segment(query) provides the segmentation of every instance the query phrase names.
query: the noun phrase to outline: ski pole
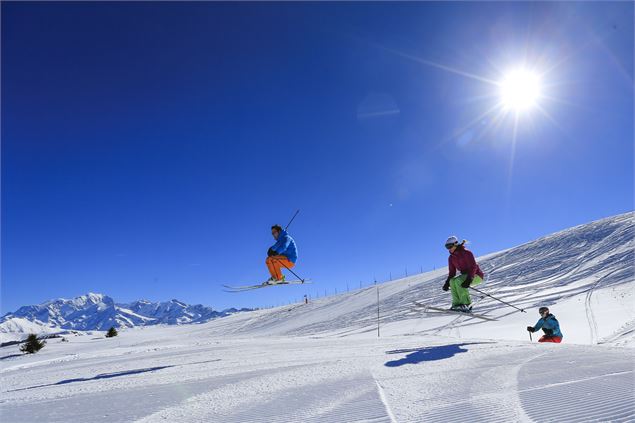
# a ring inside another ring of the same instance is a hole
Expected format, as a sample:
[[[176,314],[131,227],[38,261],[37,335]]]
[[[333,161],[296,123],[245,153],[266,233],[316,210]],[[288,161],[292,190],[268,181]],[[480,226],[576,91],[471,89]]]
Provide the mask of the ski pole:
[[[288,267],[282,262],[279,260],[274,258],[274,260],[276,260],[278,262],[285,268],[290,272],[303,283],[305,282],[305,279],[302,278],[298,275],[292,270]]]
[[[293,221],[298,214],[300,210],[301,209],[298,209],[293,216],[287,225],[286,224],[285,231],[286,231]]]
[[[517,307],[500,299],[493,296],[484,292],[473,287],[470,287],[470,289],[474,290],[480,293],[509,306],[518,310],[522,312],[525,312],[525,310]]]
[[[533,342],[532,336],[531,332],[527,332],[529,333],[530,341],[531,342]]]

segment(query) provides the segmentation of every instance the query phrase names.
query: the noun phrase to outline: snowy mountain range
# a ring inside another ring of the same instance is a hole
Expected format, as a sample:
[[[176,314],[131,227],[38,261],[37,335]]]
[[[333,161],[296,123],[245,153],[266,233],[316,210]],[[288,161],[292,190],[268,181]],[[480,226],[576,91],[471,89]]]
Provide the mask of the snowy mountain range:
[[[247,309],[238,310],[233,308],[221,311],[217,311],[209,307],[201,305],[189,305],[175,299],[164,302],[152,302],[145,300],[140,300],[129,303],[116,303],[111,297],[101,294],[90,293],[71,299],[54,299],[38,305],[23,306],[14,312],[8,313],[0,318],[0,334],[5,342],[13,333],[13,338],[20,338],[29,333],[54,333],[63,330],[78,330],[82,331],[97,330],[106,330],[112,327],[132,327],[162,324],[176,325],[180,324],[201,323]]]

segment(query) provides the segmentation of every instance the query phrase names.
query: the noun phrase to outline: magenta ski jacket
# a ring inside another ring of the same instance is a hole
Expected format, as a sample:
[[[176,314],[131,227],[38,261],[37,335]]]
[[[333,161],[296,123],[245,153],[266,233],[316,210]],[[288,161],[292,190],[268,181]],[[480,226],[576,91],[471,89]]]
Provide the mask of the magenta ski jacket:
[[[459,246],[448,258],[449,272],[449,277],[456,277],[457,270],[462,274],[467,274],[471,278],[477,275],[484,279],[484,275],[480,268],[476,262],[474,256],[471,251],[467,250],[463,246]]]

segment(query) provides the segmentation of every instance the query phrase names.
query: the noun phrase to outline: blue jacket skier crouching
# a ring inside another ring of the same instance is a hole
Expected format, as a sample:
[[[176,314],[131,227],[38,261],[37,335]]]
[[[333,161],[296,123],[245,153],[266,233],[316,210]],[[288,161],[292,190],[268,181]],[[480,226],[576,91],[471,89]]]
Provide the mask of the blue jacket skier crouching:
[[[295,266],[297,259],[297,248],[294,239],[279,225],[272,225],[271,232],[276,242],[273,246],[269,248],[267,255],[266,264],[272,277],[263,284],[273,284],[286,281],[282,272],[282,268],[290,269]]]
[[[562,341],[563,335],[560,330],[559,323],[555,316],[549,312],[548,307],[541,307],[539,310],[541,317],[538,321],[535,326],[528,326],[526,330],[532,333],[542,329],[544,334],[537,342],[548,342],[559,343]]]

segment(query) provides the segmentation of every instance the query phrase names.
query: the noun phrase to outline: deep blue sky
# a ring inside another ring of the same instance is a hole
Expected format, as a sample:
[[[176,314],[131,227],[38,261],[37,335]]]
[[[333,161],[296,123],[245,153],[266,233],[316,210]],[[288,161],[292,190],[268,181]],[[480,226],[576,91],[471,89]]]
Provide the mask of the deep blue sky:
[[[72,297],[89,291],[107,293],[119,301],[176,299],[221,308],[232,306],[265,306],[372,281],[446,264],[444,241],[451,233],[470,240],[473,251],[480,255],[511,247],[557,230],[633,209],[633,3],[276,3],[2,3],[2,312],[55,297]],[[266,280],[265,253],[271,243],[270,224],[285,223],[297,208],[302,210],[290,230],[299,246],[298,273],[315,281],[310,287],[280,287],[243,294],[223,294],[220,284],[246,284]],[[512,114],[496,120],[493,113],[480,117],[498,102],[498,87],[485,81],[500,81],[505,70],[523,63],[544,73],[541,107],[519,115],[516,138]]]

